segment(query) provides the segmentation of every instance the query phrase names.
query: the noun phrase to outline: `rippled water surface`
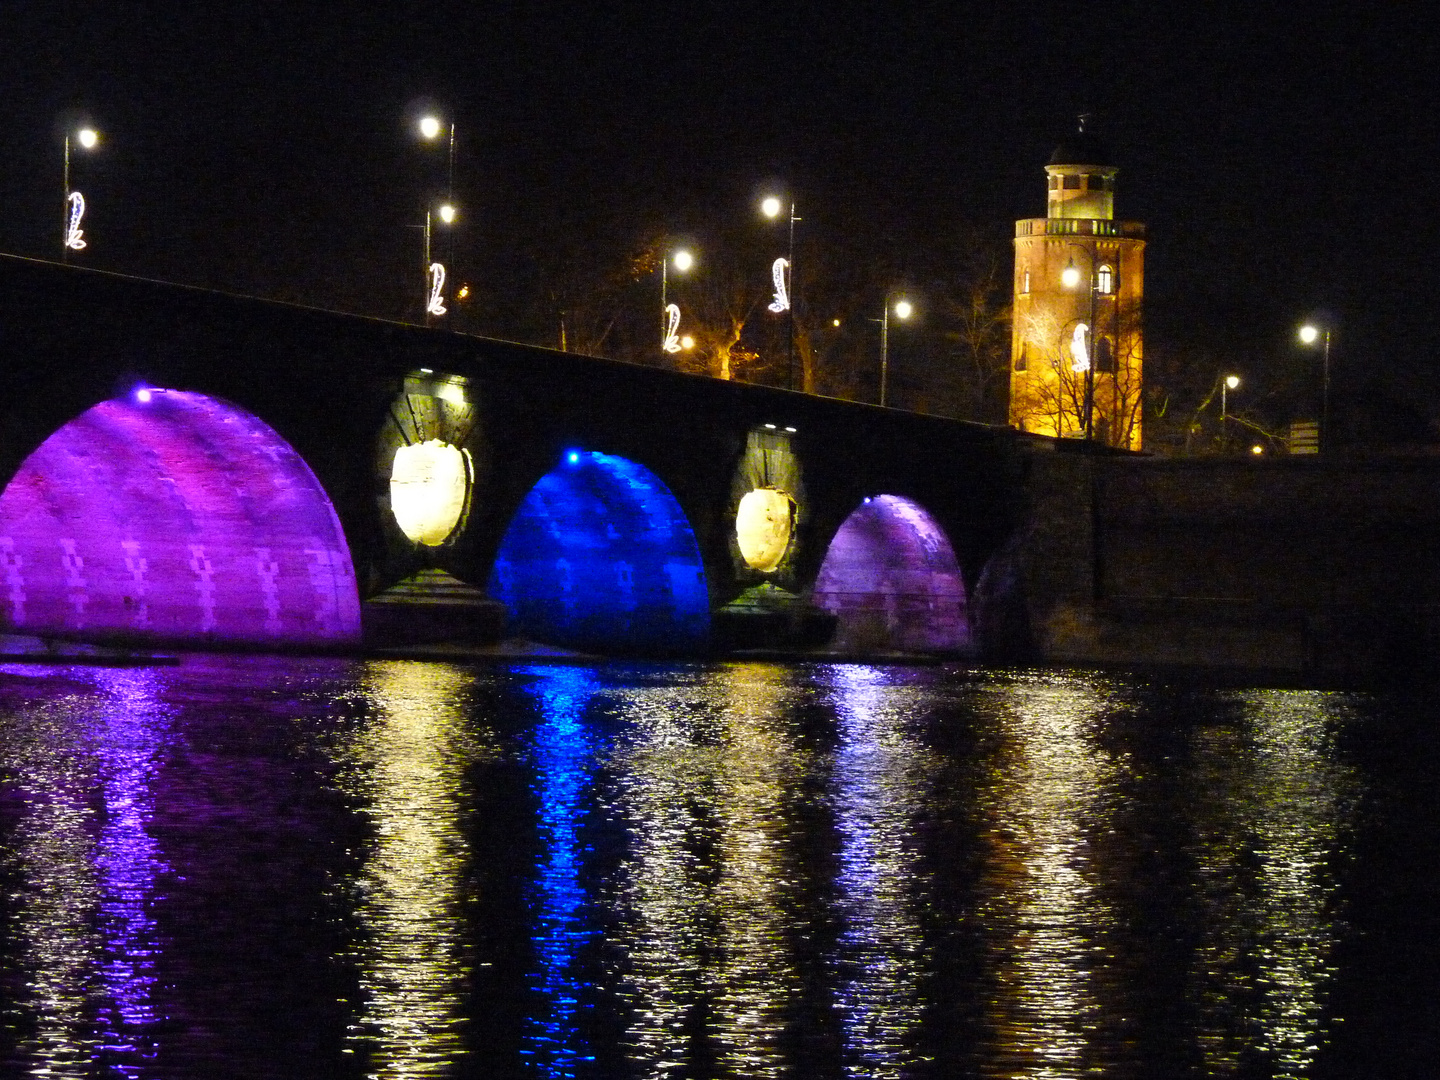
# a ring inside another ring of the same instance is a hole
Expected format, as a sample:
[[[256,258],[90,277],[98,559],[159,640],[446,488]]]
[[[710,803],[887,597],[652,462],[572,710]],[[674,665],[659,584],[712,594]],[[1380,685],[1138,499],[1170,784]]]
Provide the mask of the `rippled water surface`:
[[[1440,812],[1433,786],[1435,709],[1426,695],[1229,689],[1085,673],[773,665],[464,667],[429,663],[201,657],[160,669],[0,667],[0,1075],[163,1077],[1430,1077],[1440,1021]]]

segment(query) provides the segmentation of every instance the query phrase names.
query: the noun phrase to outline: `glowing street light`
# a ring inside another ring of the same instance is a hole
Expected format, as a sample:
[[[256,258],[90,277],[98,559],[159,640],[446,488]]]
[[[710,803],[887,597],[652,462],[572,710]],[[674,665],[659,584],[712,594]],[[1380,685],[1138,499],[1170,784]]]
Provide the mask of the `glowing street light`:
[[[62,261],[68,261],[69,252],[83,250],[87,245],[80,226],[85,212],[85,201],[82,193],[70,189],[70,169],[72,133],[67,128],[64,137],[63,175],[64,213],[62,237]],[[93,150],[99,143],[99,132],[87,125],[73,132],[74,140],[81,149]]]
[[[1319,449],[1325,450],[1329,441],[1328,403],[1330,394],[1330,355],[1331,331],[1329,327],[1319,327],[1308,323],[1301,326],[1298,331],[1298,338],[1303,345],[1312,346],[1320,339],[1323,345],[1322,378],[1322,414],[1319,438]]]
[[[913,304],[903,298],[891,303],[894,294],[886,297],[886,304],[881,321],[881,340],[882,350],[879,404],[883,407],[887,404],[888,366],[888,331],[889,317],[892,310],[897,318],[907,320],[914,312]]]
[[[681,313],[679,307],[668,302],[668,269],[672,260],[678,272],[688,272],[694,265],[695,260],[692,253],[684,249],[678,249],[665,255],[661,262],[662,280],[662,319],[661,323],[662,335],[662,352],[668,354],[679,352],[683,348],[689,348],[679,336],[678,331]]]
[[[772,275],[776,289],[774,301],[768,306],[772,312],[787,314],[787,388],[794,389],[795,344],[794,300],[794,246],[795,224],[800,220],[795,213],[796,207],[793,199],[789,202],[787,256],[772,263]],[[776,195],[764,197],[760,206],[762,214],[772,220],[778,220],[785,209],[785,203]]]

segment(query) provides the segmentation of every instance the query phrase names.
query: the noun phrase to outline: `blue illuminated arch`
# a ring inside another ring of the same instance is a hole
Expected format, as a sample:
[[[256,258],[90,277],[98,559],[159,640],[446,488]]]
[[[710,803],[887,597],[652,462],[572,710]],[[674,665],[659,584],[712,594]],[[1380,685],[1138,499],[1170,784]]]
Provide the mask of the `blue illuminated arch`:
[[[148,642],[324,646],[359,642],[360,607],[349,548],[331,502],[312,471],[288,443],[259,419],[234,405],[201,394],[145,388],[130,396],[102,402],[60,428],[26,459],[0,496],[0,624],[23,633]]]
[[[709,632],[709,596],[698,544],[683,511],[664,483],[646,468],[625,458],[573,449],[564,455],[559,467],[541,479],[523,501],[501,543],[489,584],[490,595],[506,605],[514,629],[535,640],[563,646],[612,652],[681,653],[704,647]]]

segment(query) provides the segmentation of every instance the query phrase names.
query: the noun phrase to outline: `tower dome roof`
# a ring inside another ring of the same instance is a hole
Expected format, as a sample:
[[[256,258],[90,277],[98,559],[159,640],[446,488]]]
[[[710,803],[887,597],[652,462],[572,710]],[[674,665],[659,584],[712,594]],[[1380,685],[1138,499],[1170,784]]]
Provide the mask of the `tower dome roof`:
[[[1109,148],[1101,138],[1088,129],[1091,125],[1091,117],[1083,114],[1079,119],[1077,131],[1064,139],[1051,155],[1047,165],[1076,165],[1109,166],[1114,164]]]

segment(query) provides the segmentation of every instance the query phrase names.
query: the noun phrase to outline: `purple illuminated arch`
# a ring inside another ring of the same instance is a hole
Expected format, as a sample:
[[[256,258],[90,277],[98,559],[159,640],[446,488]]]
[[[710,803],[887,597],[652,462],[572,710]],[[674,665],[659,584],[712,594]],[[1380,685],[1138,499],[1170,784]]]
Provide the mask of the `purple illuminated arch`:
[[[58,430],[27,458],[0,497],[0,624],[22,633],[151,642],[322,646],[357,642],[360,635],[359,602],[348,545],[329,499],[311,470],[285,440],[253,415],[222,401],[195,393],[155,390],[100,403]]]
[[[870,497],[844,521],[831,543],[814,586],[813,601],[840,618],[834,643],[841,648],[881,650],[968,651],[970,644],[963,579],[949,539],[924,509],[912,501],[892,494]]]

